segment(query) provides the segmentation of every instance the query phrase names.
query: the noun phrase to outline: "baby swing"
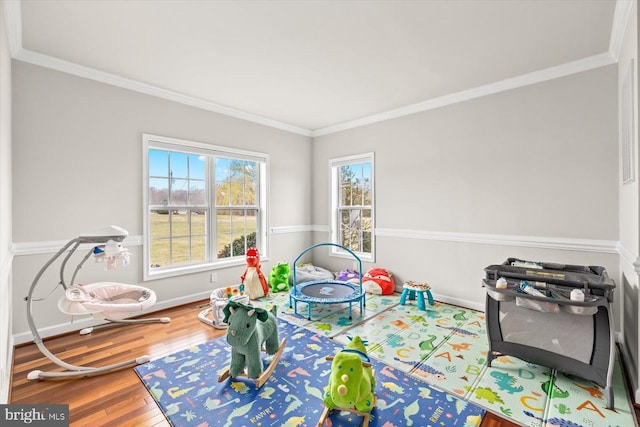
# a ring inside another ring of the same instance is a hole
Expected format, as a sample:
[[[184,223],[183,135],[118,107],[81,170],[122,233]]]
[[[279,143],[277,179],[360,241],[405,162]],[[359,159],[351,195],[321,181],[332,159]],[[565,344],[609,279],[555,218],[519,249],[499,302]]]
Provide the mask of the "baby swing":
[[[62,379],[103,374],[132,365],[146,363],[151,359],[146,355],[130,360],[101,367],[77,366],[62,361],[46,348],[35,324],[32,310],[33,294],[37,284],[43,274],[64,252],[69,251],[62,261],[59,275],[60,279],[59,284],[65,289],[65,293],[58,302],[59,309],[66,314],[75,315],[85,315],[90,314],[95,317],[105,319],[109,323],[80,330],[81,335],[89,334],[94,330],[130,324],[159,322],[164,323],[171,322],[169,317],[158,318],[124,319],[134,313],[151,307],[156,302],[156,294],[151,290],[140,286],[110,282],[101,282],[84,285],[75,284],[75,277],[86,261],[93,255],[97,262],[105,262],[107,270],[115,269],[117,260],[121,259],[124,266],[128,265],[130,256],[128,250],[123,247],[121,242],[127,237],[128,232],[120,227],[108,226],[93,233],[79,236],[66,243],[39,271],[32,282],[27,298],[27,318],[29,327],[33,335],[35,344],[46,357],[67,370],[60,372],[46,372],[35,370],[29,373],[27,378],[31,380],[40,379]],[[81,244],[92,244],[91,248],[75,268],[68,286],[64,280],[64,270],[71,256]]]

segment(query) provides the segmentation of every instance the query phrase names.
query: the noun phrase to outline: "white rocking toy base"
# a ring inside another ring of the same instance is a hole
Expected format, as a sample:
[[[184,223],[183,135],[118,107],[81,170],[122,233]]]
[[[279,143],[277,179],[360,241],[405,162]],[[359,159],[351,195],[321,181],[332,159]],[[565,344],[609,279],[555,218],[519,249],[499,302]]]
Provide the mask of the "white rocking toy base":
[[[255,381],[256,388],[262,387],[270,377],[273,373],[278,362],[284,350],[286,343],[286,338],[283,338],[277,351],[274,355],[269,365]],[[231,377],[228,366],[223,373],[218,377],[218,382],[221,382]],[[246,371],[238,375],[240,377],[247,377]]]
[[[345,411],[353,414],[357,416],[363,417],[363,421],[361,425],[363,427],[368,427],[370,419],[370,412],[364,412],[351,408],[343,408],[337,407],[332,410],[326,407],[325,407],[321,415],[321,417],[316,427],[324,427],[326,421],[329,417],[332,411]],[[375,399],[374,402],[374,406],[372,410],[375,408]]]

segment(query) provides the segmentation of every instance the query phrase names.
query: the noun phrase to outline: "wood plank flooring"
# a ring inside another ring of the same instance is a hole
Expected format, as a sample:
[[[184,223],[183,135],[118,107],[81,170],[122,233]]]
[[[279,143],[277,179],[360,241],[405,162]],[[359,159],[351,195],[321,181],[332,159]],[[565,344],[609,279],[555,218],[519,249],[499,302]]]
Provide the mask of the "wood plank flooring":
[[[16,347],[14,354],[13,375],[10,402],[36,404],[69,404],[71,426],[165,426],[169,425],[153,399],[135,373],[131,368],[99,376],[68,380],[46,380],[33,381],[27,380],[27,374],[34,369],[45,371],[61,369],[44,357],[34,343]],[[48,339],[44,342],[49,350],[68,363],[78,365],[101,366],[134,358],[146,354],[153,360],[180,350],[190,345],[198,344],[224,335],[225,331],[213,328],[199,321],[196,317],[200,310],[198,306],[208,301],[199,302],[156,312],[153,317],[171,316],[172,321],[168,324],[152,324],[129,326],[99,331],[87,336],[80,336],[76,333]],[[517,425],[488,412],[480,427],[517,427]]]

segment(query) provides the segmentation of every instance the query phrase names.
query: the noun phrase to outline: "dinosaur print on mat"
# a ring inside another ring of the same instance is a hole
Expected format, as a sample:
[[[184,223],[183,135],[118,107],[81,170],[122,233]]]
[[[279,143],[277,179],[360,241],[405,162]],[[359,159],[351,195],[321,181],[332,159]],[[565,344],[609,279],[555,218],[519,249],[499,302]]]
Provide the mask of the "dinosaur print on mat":
[[[351,334],[369,334],[370,356],[433,386],[492,411],[516,423],[533,427],[551,427],[539,420],[566,421],[587,427],[600,425],[619,426],[635,426],[633,412],[624,387],[621,373],[614,371],[615,411],[607,410],[600,387],[589,381],[565,376],[558,372],[505,355],[496,357],[490,368],[486,366],[488,344],[484,312],[460,308],[437,302],[425,311],[413,306],[395,306],[333,339],[338,342],[346,341]],[[525,411],[536,416],[531,418]]]
[[[218,383],[216,371],[225,368],[230,360],[229,346],[223,338],[212,340],[195,347],[197,351],[187,350],[136,367],[135,370],[173,426],[242,426],[259,425],[264,427],[289,426],[299,427],[316,425],[324,408],[323,395],[330,374],[331,362],[324,357],[336,353],[343,348],[324,336],[281,321],[278,324],[280,336],[287,337],[287,346],[271,378],[259,389],[249,380],[236,378]],[[378,382],[374,393],[379,402],[371,413],[369,425],[373,427],[394,426],[425,426],[435,422],[442,427],[477,427],[484,412],[477,406],[453,397],[378,361],[372,360],[374,375]],[[355,415],[334,411],[330,418],[332,427],[358,425]],[[189,376],[195,374],[198,381],[188,384]],[[197,353],[198,362],[191,363]],[[179,380],[176,374],[185,374]],[[153,374],[163,372],[160,377]],[[263,356],[267,364],[269,358]]]

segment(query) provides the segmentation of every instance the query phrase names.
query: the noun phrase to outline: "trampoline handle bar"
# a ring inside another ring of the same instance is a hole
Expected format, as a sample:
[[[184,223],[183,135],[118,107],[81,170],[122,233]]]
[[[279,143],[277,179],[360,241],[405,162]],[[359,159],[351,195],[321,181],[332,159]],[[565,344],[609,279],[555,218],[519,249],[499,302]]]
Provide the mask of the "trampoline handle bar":
[[[359,284],[362,288],[362,262],[358,256],[351,250],[341,245],[334,243],[326,243],[321,243],[313,245],[302,251],[294,261],[292,266],[293,272],[293,283],[294,289],[297,284],[296,273],[296,266],[301,257],[308,252],[316,248],[323,246],[333,246],[341,249],[349,253],[356,259],[358,263],[359,273]]]

